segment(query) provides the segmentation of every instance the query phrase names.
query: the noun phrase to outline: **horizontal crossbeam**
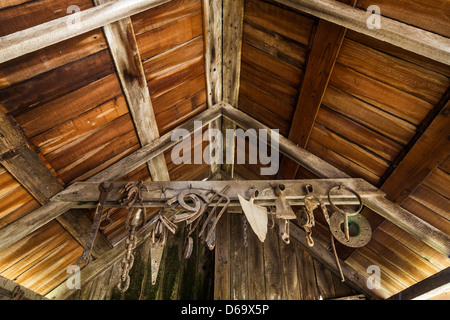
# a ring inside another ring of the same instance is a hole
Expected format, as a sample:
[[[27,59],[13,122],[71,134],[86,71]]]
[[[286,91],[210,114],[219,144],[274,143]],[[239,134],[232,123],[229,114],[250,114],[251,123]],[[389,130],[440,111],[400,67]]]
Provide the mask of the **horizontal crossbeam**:
[[[304,200],[308,193],[306,186],[310,185],[314,193],[322,197],[324,203],[329,204],[328,193],[333,187],[344,186],[353,190],[364,200],[375,197],[383,197],[384,193],[362,179],[315,179],[310,180],[276,180],[270,181],[266,180],[226,181],[157,181],[143,182],[140,186],[142,203],[135,203],[134,206],[141,207],[165,207],[166,202],[177,196],[182,190],[188,190],[208,197],[213,191],[219,192],[229,186],[227,197],[231,200],[230,206],[239,206],[239,195],[248,199],[251,194],[251,189],[257,189],[258,193],[253,203],[263,206],[273,206],[277,196],[275,192],[276,187],[282,185],[284,190],[283,195],[288,201],[290,205],[304,205]],[[95,207],[100,196],[99,183],[79,182],[71,186],[51,199],[55,202],[71,202],[74,207]],[[106,207],[115,207],[120,206],[119,201],[127,195],[119,192],[129,182],[114,182],[107,199]],[[332,192],[331,199],[334,204],[359,205],[359,200],[345,189],[342,193]],[[214,206],[217,202],[212,202],[209,206]]]

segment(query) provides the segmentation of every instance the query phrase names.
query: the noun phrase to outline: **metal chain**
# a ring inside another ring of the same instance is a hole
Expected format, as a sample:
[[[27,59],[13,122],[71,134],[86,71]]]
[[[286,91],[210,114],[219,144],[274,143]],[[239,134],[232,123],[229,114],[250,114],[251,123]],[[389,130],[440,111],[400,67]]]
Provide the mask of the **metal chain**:
[[[137,240],[136,231],[141,215],[142,210],[139,209],[131,223],[129,236],[126,241],[126,253],[122,260],[122,273],[117,286],[118,291],[122,293],[126,292],[128,290],[130,283],[130,279],[129,272],[132,268],[134,263],[134,257],[133,252],[137,245]]]
[[[248,228],[247,224],[247,220],[245,216],[245,215],[242,216],[243,224],[243,233],[244,247],[246,248],[248,247],[247,232],[247,228]]]
[[[136,229],[135,225],[131,230],[130,234],[126,241],[126,246],[127,250],[125,255],[122,260],[122,274],[119,281],[117,285],[117,289],[122,293],[126,292],[128,290],[130,283],[130,279],[129,272],[133,266],[134,262],[134,258],[133,251],[136,247],[137,244]]]

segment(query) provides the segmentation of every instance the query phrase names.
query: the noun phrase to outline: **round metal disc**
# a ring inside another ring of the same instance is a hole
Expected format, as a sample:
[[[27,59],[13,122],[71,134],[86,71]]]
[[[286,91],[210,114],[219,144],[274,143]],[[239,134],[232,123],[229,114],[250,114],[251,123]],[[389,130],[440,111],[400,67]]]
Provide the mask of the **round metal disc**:
[[[350,230],[351,230],[349,240],[346,239],[342,226],[344,222],[344,217],[340,212],[335,212],[332,216],[330,220],[330,228],[333,235],[339,242],[349,247],[357,248],[365,246],[370,240],[372,235],[371,227],[369,223],[366,218],[361,215],[351,216],[348,217],[348,221]]]

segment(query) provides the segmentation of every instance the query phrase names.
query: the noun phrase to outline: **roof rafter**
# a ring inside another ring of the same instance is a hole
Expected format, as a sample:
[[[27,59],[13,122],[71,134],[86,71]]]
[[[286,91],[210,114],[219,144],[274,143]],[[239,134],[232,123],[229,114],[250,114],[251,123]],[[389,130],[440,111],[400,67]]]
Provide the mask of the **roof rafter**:
[[[128,17],[104,26],[103,28],[109,47],[133,120],[141,146],[145,146],[159,137],[159,132],[146,79],[141,57],[139,51],[131,19]],[[165,160],[162,154],[147,163],[152,179],[156,181],[168,181],[170,178]],[[110,0],[94,0],[97,5],[107,4]]]
[[[241,59],[244,15],[244,0],[236,0],[232,1],[225,1],[223,4],[223,38],[228,40],[223,42],[223,55],[222,59],[223,77],[223,101],[233,106],[238,106],[240,79]],[[231,177],[234,177],[234,166],[235,140],[231,141],[227,141],[226,130],[230,129],[234,131],[237,127],[230,119],[222,118],[222,131],[224,134],[223,155],[223,159],[228,159],[221,165],[221,170]],[[230,164],[230,158],[233,160]]]
[[[377,39],[387,42],[404,49],[430,58],[448,65],[450,64],[450,39],[398,21],[385,17],[381,16],[381,29],[368,29],[367,22],[372,14],[367,12],[333,0],[276,0],[276,1],[289,7],[304,12],[333,23]]]
[[[170,0],[115,0],[77,13],[77,22],[76,27],[70,24],[72,17],[68,16],[53,20],[31,28],[8,35],[0,38],[1,47],[0,48],[0,63],[2,63],[49,46],[85,33],[139,13],[168,2]]]
[[[310,136],[318,113],[320,108],[331,76],[344,39],[346,34],[347,29],[336,25],[325,20],[320,20],[315,35],[308,61],[304,78],[301,85],[300,92],[292,122],[288,138],[303,148],[306,148]],[[299,165],[291,160],[283,157],[280,171],[278,177],[288,179],[296,177]],[[342,2],[355,4],[356,0],[340,0]]]

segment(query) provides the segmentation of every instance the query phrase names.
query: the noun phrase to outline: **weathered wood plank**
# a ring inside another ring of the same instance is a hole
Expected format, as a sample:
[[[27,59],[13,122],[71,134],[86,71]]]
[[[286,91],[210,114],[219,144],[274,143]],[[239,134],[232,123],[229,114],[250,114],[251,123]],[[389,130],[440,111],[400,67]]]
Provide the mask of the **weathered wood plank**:
[[[245,3],[245,20],[261,26],[266,29],[271,30],[306,46],[308,47],[312,30],[314,27],[315,21],[313,18],[305,16],[267,2],[254,0],[247,0]]]
[[[330,82],[331,86],[369,103],[389,113],[414,124],[418,126],[424,120],[426,116],[433,108],[432,104],[413,95],[389,85],[381,81],[376,80],[372,78],[343,65],[336,63]]]
[[[151,58],[165,51],[173,48],[189,41],[197,37],[202,35],[202,16],[201,11],[197,11],[197,12],[178,20],[171,22],[160,27],[139,35],[137,38],[137,43],[143,60]]]
[[[46,300],[46,298],[24,287],[19,285],[12,281],[2,276],[0,276],[0,300],[14,300],[14,293],[17,287],[18,288],[19,288],[23,294],[24,295],[20,297],[20,300]]]
[[[231,300],[231,256],[230,249],[231,241],[230,237],[231,231],[231,218],[230,214],[225,214],[219,221],[216,227],[216,237],[215,260],[214,289],[214,300]]]
[[[403,229],[441,253],[448,257],[450,256],[450,239],[449,235],[434,227],[420,218],[392,202],[384,198],[379,197],[375,197],[368,201],[364,201],[365,205],[387,219]]]
[[[287,244],[283,241],[279,241],[280,258],[282,270],[283,284],[283,296],[285,300],[300,300],[301,296],[301,287],[300,283],[301,281],[298,277],[298,271],[299,267],[295,251],[295,246],[292,244]]]
[[[416,132],[417,127],[411,123],[400,118],[394,117],[390,114],[365,102],[354,97],[349,94],[330,85],[328,88],[323,101],[323,105],[354,120],[375,131],[403,145],[408,144]]]
[[[382,186],[382,188],[388,195],[391,200],[397,203],[401,203],[439,164],[447,158],[450,145],[450,128],[449,124],[450,110],[450,102],[447,103],[423,133],[405,156]]]
[[[158,127],[154,113],[151,99],[147,85],[146,79],[132,23],[130,18],[126,18],[105,26],[104,25],[103,30],[109,46],[123,90],[125,96],[127,100],[141,145],[144,146],[159,137]],[[157,180],[170,180],[166,164],[163,156],[159,156],[147,163],[152,179]],[[109,2],[109,0],[95,0],[96,5],[101,5]]]
[[[224,102],[234,106],[238,105],[240,85],[241,62],[243,30],[244,8],[244,0],[236,1],[223,1],[223,29],[222,31],[224,39],[229,39],[229,41],[223,41],[223,52],[222,63],[223,81],[222,85],[223,97]],[[235,142],[234,137],[232,142],[225,138],[223,148],[223,163],[220,169],[225,172],[232,178],[234,174],[234,161],[226,160],[228,155],[228,159],[234,159],[235,149]],[[222,132],[225,133],[227,129],[236,130],[235,124],[227,119],[222,119]]]
[[[230,280],[231,300],[244,300],[248,299],[249,290],[248,267],[248,257],[247,253],[248,247],[244,247],[243,214],[234,214],[230,216],[231,220],[230,250],[230,266],[231,264]]]
[[[251,228],[249,228],[248,233],[248,259],[247,257],[248,265],[248,282],[249,280],[248,289],[248,299],[253,300],[266,300],[266,291],[264,265],[264,245],[258,238]]]
[[[284,61],[278,59],[269,54],[254,47],[244,41],[242,48],[242,61],[262,71],[292,87],[297,89],[301,81],[303,73],[302,69],[291,65]]]
[[[154,29],[173,21],[181,19],[198,11],[201,10],[201,0],[176,0],[174,1],[170,1],[161,5],[133,16],[132,15],[133,26],[137,35]]]
[[[277,199],[274,186],[281,184],[285,186],[284,196],[292,204],[301,202],[308,193],[305,187],[307,185],[312,185],[315,192],[319,194],[324,200],[328,204],[328,190],[337,185],[343,185],[354,190],[358,193],[363,201],[369,201],[375,197],[381,197],[385,195],[376,188],[362,179],[320,179],[316,180],[270,180],[222,181],[158,181],[142,182],[149,189],[141,192],[143,206],[156,206],[161,205],[179,193],[179,190],[190,189],[188,188],[199,189],[199,193],[207,194],[209,189],[222,190],[227,186],[231,186],[231,190],[227,193],[227,197],[236,205],[238,201],[238,196],[246,193],[252,186],[259,190],[259,196],[255,198],[255,203],[265,205]],[[52,201],[59,202],[72,202],[78,206],[83,202],[87,202],[86,205],[90,205],[89,202],[96,202],[100,196],[99,183],[95,182],[77,182],[56,195],[52,199]],[[106,206],[112,204],[112,202],[119,201],[122,197],[118,191],[129,182],[122,181],[120,182],[112,182],[112,190],[108,196]],[[333,200],[350,203],[358,202],[354,196],[336,193],[330,196]],[[166,189],[165,193],[161,195],[161,189]],[[215,202],[209,205],[214,206]]]
[[[336,266],[336,262],[333,253],[329,251],[324,247],[320,245],[316,245],[312,247],[309,247],[306,240],[306,234],[303,230],[291,223],[290,225],[291,237],[297,241],[302,247],[307,248],[308,252],[320,261],[331,268],[334,274],[339,274]],[[353,269],[343,261],[340,261],[343,273],[346,279],[346,282],[370,297],[378,299],[384,295],[376,289],[372,290],[368,289],[366,283],[366,279],[364,275],[358,272]]]
[[[449,290],[450,268],[446,268],[440,272],[421,281],[408,288],[403,291],[396,294],[389,298],[389,300],[424,300],[432,298],[432,297]]]
[[[106,42],[100,29],[98,29],[70,39],[66,41],[54,45],[7,62],[2,64],[0,72],[0,89],[2,89],[34,77],[77,60],[83,57],[87,57],[106,48]]]
[[[4,62],[76,36],[90,31],[157,6],[167,2],[167,0],[138,0],[131,3],[128,1],[119,0],[81,11],[77,15],[78,20],[74,27],[71,22],[73,17],[62,17],[25,30],[8,35],[1,38],[1,42],[6,44],[0,50],[0,63]]]
[[[268,230],[267,237],[263,247],[264,263],[265,285],[265,291],[267,300],[281,300],[285,299],[283,288],[283,284],[282,267],[279,246],[279,242],[280,240],[276,229]]]
[[[431,58],[450,65],[450,40],[444,37],[391,19],[386,17],[382,17],[383,28],[370,30],[372,29],[367,28],[367,20],[372,14],[335,1],[327,0],[318,0],[314,1],[302,0],[278,0],[276,1],[293,8],[350,29],[401,47],[405,49]]]
[[[341,52],[338,58],[337,62],[374,79],[388,84],[398,89],[406,92],[430,103],[436,105],[449,86],[450,80],[445,76],[421,66],[402,59],[394,57],[362,44],[346,38],[343,42]],[[379,73],[380,68],[384,68],[385,72]],[[450,57],[449,53],[446,54]]]

